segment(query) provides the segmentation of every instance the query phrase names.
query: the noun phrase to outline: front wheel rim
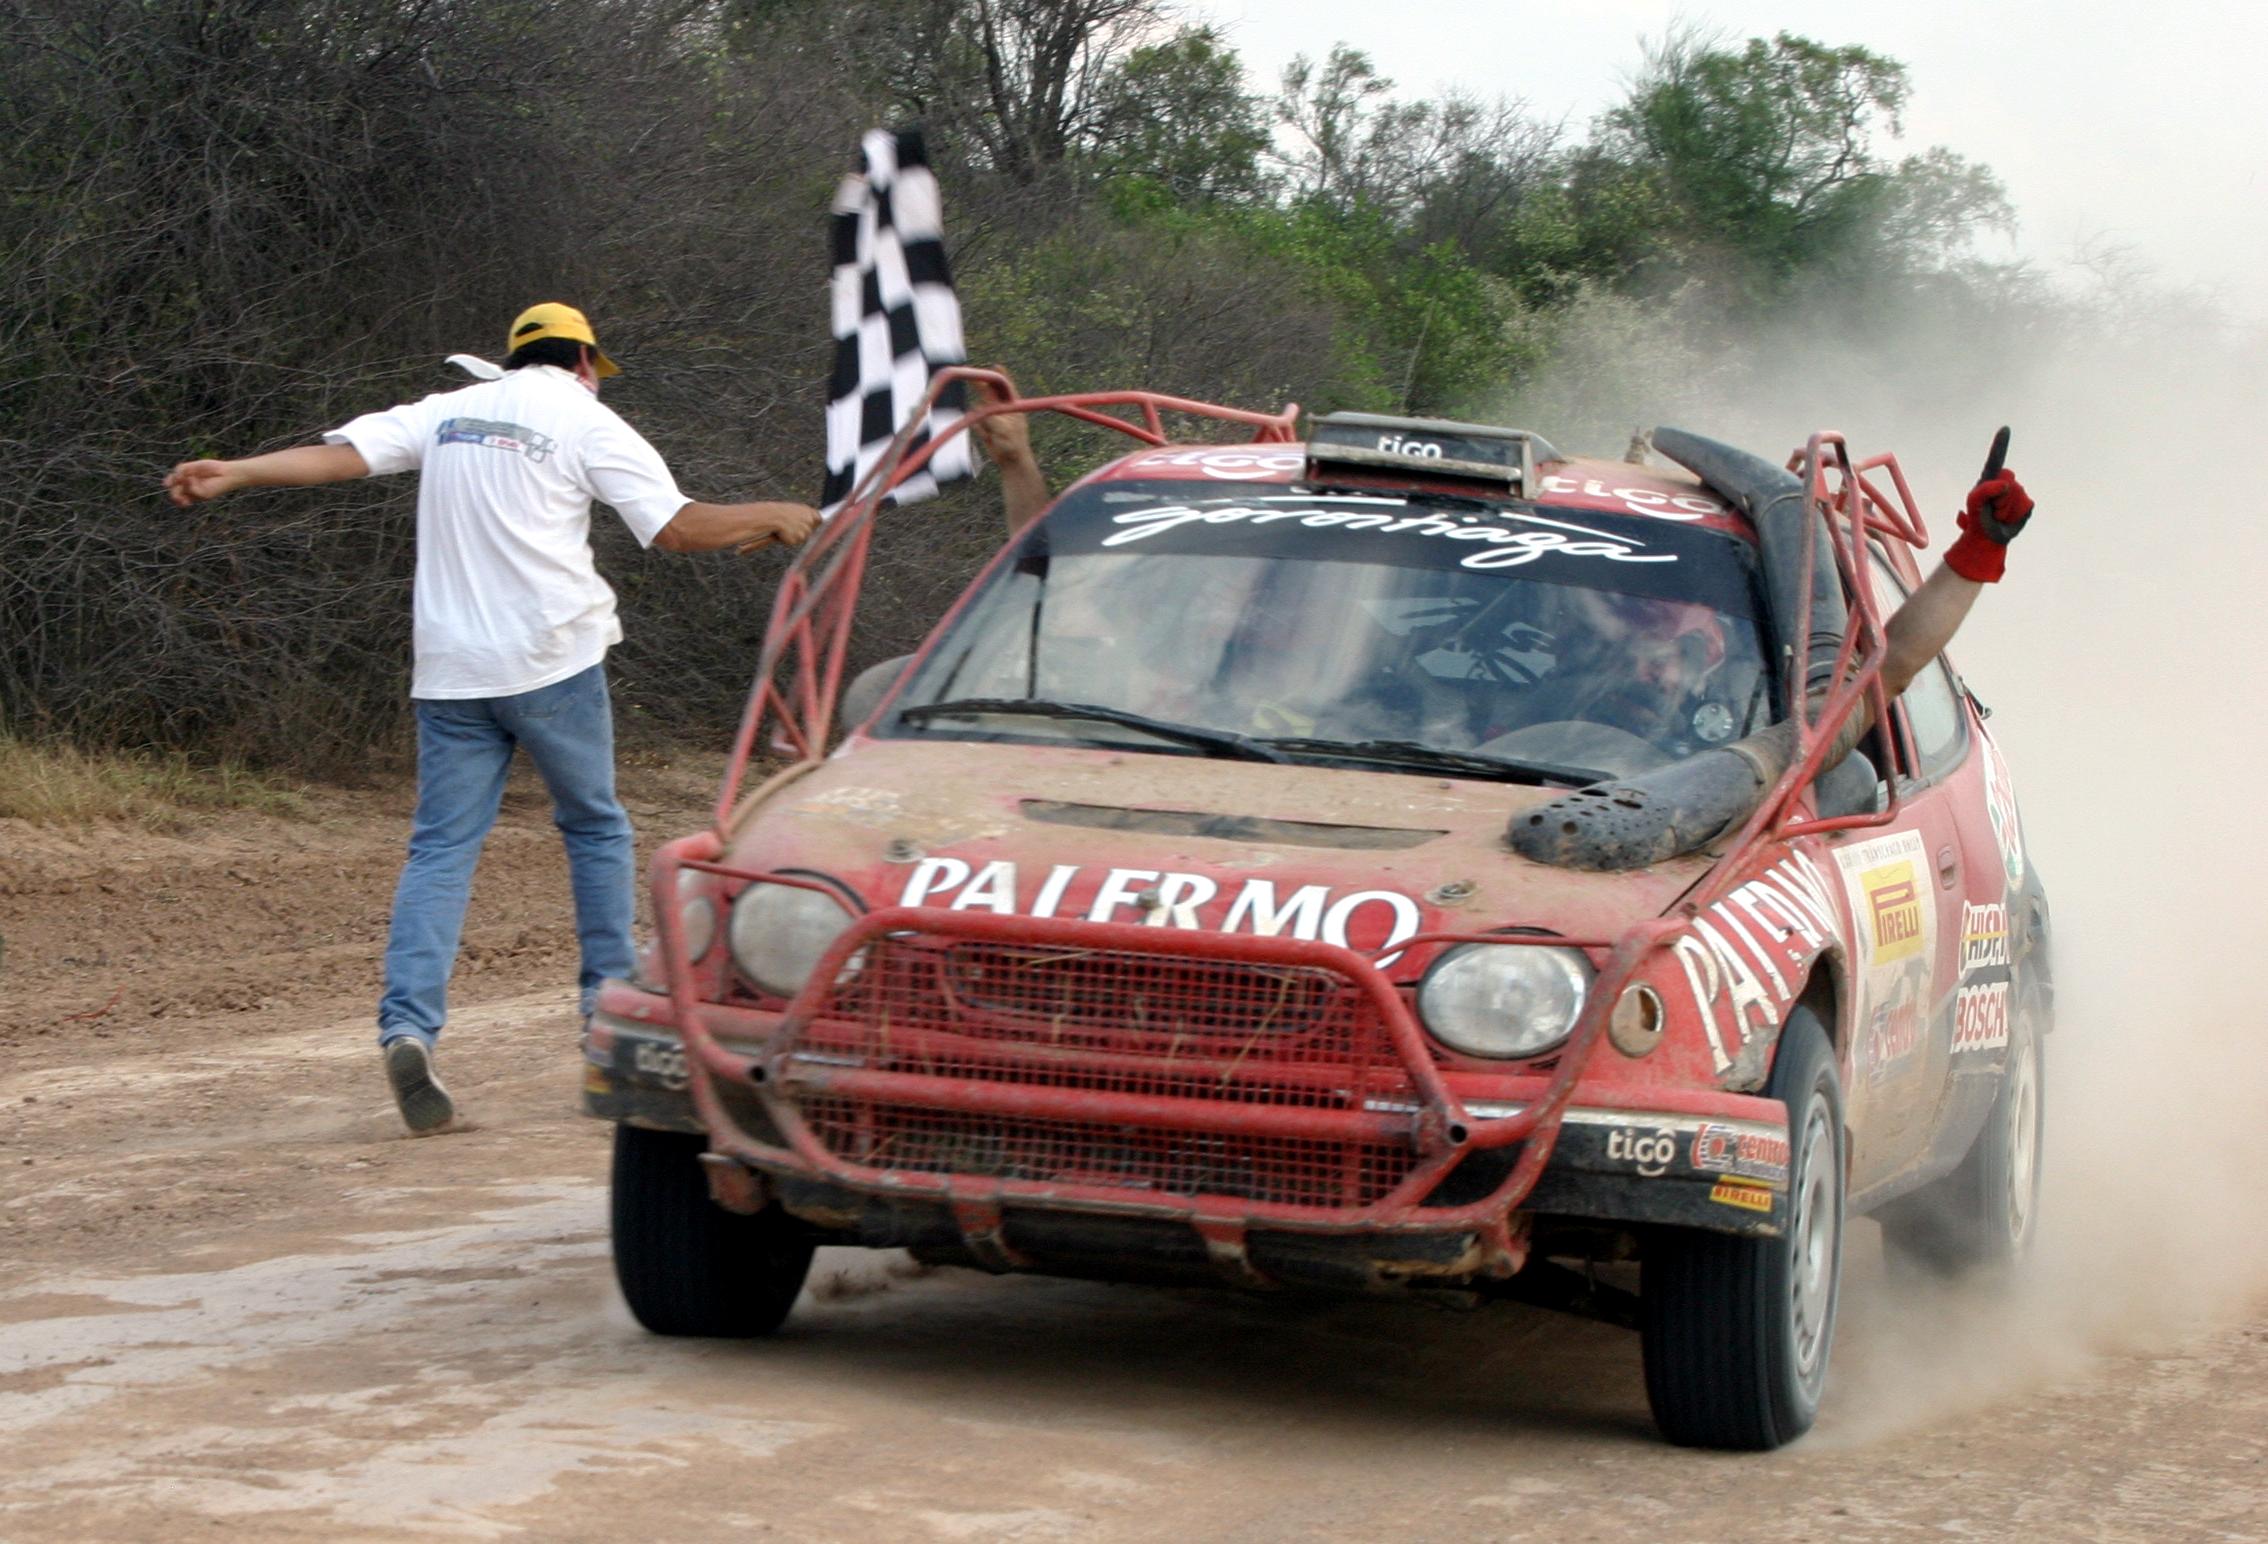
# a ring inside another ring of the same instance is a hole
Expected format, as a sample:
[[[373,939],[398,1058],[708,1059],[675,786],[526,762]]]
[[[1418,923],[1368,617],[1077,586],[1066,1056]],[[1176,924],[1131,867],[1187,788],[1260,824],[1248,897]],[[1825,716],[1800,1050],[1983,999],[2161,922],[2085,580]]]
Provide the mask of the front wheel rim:
[[[1800,1148],[1800,1186],[1795,1195],[1790,1234],[1792,1326],[1797,1369],[1806,1386],[1815,1382],[1823,1370],[1835,1299],[1840,1223],[1838,1163],[1831,1115],[1825,1098],[1815,1096],[1807,1109]]]
[[[2039,1157],[2040,1114],[2039,1041],[2027,1023],[2019,1029],[2018,1054],[2012,1058],[2006,1095],[2008,1109],[2007,1152],[2007,1206],[2011,1241],[2020,1244],[2027,1239],[2034,1219]]]

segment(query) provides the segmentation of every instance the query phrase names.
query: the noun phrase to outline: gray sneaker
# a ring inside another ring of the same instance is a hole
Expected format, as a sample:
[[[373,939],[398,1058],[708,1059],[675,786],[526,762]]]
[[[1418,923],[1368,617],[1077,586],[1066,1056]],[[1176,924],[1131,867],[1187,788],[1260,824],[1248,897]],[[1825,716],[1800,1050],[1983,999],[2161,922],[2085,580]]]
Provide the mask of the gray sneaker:
[[[430,1050],[416,1036],[400,1036],[388,1042],[382,1049],[386,1074],[405,1124],[413,1134],[424,1135],[447,1126],[455,1115],[452,1101],[434,1072]]]

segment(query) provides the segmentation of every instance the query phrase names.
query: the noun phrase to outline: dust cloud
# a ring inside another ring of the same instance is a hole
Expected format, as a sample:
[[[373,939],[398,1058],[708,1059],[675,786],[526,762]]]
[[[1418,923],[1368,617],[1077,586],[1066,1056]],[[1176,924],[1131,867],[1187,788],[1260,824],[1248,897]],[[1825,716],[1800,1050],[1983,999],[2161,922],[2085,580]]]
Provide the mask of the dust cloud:
[[[2011,553],[2009,580],[1985,595],[1951,652],[1984,703],[2017,785],[2029,852],[2044,875],[2053,915],[2058,1019],[2047,1045],[2046,1162],[2040,1249],[2013,1285],[1933,1288],[1882,1273],[1872,1224],[1853,1225],[1836,1382],[1819,1441],[1857,1441],[1912,1428],[2081,1370],[2106,1352],[2156,1345],[2257,1306],[2268,1291],[2268,1020],[2256,968],[2268,959],[2261,921],[2268,870],[2268,716],[2259,686],[2268,627],[2268,340],[2181,298],[2131,291],[2080,302],[2018,330],[1931,318],[1867,319],[1875,346],[1853,347],[1850,330],[1795,326],[1709,354],[1649,351],[1626,313],[1611,310],[1565,354],[1571,365],[1506,407],[1512,420],[1614,456],[1637,424],[1675,423],[1777,458],[1820,427],[1847,430],[1858,453],[1897,452],[1941,549],[1997,425],[2013,427],[2009,460],[2038,502],[2037,517]]]

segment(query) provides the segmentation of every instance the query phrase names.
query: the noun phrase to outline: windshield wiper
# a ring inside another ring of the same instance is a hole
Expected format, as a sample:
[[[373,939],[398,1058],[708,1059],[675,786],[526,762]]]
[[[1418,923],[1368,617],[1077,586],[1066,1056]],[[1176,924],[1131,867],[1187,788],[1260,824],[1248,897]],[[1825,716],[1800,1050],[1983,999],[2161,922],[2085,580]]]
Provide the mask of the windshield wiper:
[[[1197,748],[1215,757],[1282,763],[1289,759],[1262,742],[1243,735],[1166,721],[1108,706],[1023,698],[967,698],[904,707],[896,714],[901,720],[918,722],[928,718],[971,715],[1028,716],[1103,722],[1134,729],[1161,739]]]
[[[1612,775],[1595,769],[1441,749],[1415,741],[1397,740],[1342,741],[1315,737],[1269,737],[1264,744],[1279,750],[1385,764],[1473,774],[1500,779],[1560,783],[1575,788],[1606,780]]]

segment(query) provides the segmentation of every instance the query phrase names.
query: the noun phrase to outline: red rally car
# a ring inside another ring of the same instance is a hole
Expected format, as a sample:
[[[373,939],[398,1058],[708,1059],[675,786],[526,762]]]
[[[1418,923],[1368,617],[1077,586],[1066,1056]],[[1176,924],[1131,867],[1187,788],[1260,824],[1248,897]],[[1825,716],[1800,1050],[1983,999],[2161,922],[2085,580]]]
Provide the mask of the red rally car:
[[[712,827],[666,844],[652,866],[658,937],[634,981],[608,983],[585,1039],[587,1112],[616,1123],[612,1212],[617,1278],[638,1321],[664,1335],[764,1335],[787,1315],[819,1243],[889,1248],[986,1271],[1521,1299],[1636,1327],[1656,1423],[1681,1444],[1769,1449],[1809,1428],[1826,1381],[1847,1217],[1874,1213],[1897,1254],[1947,1271],[2013,1261],[2035,1229],[2050,980],[2045,901],[1982,710],[1940,659],[1893,704],[1879,690],[1884,617],[1913,585],[1924,528],[1893,457],[1855,461],[1838,434],[1819,434],[1783,466],[1668,428],[1652,444],[1679,468],[1568,458],[1525,431],[1342,414],[1311,422],[1124,392],[1010,403],[1123,428],[1141,447],[1080,481],[1013,537],[918,651],[838,689],[878,497],[928,453],[902,441],[790,570]],[[1172,443],[1164,410],[1239,424],[1251,444]],[[743,786],[758,744],[786,753],[785,769]]]

